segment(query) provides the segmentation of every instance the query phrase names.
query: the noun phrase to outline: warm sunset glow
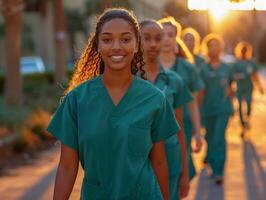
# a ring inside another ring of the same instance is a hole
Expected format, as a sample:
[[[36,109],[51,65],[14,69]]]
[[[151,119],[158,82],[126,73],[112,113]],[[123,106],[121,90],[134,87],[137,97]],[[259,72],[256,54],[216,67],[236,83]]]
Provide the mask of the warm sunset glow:
[[[208,5],[209,1],[210,0],[189,0],[188,3],[188,8],[191,10],[206,10],[210,7]]]
[[[242,1],[241,1],[237,3],[231,2],[233,3],[229,3],[229,8],[232,10],[253,10],[254,8],[254,0],[244,0]]]
[[[223,5],[223,10],[254,10],[252,9],[261,10],[266,10],[266,0],[244,0],[237,2],[232,2],[229,0],[188,0],[188,8],[191,10],[213,10],[213,5]],[[216,14],[219,15],[221,14]]]
[[[255,5],[255,9],[258,10],[266,10],[266,0],[256,0]]]
[[[227,10],[226,5],[218,4],[212,4],[210,8],[209,7],[209,11],[211,15],[215,21],[221,21],[226,15],[228,11],[228,8]]]

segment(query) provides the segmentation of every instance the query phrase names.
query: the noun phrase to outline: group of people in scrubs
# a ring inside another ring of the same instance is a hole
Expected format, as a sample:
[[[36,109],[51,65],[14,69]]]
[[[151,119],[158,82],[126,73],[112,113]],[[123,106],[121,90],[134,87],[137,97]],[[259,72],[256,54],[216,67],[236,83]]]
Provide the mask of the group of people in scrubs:
[[[249,50],[241,50],[241,57],[234,70],[228,65],[222,62],[220,58],[224,46],[224,42],[221,36],[216,34],[210,34],[204,38],[202,43],[206,50],[205,59],[195,51],[200,36],[193,28],[182,29],[181,25],[173,18],[169,17],[159,20],[147,19],[139,23],[133,13],[125,9],[113,8],[105,11],[98,19],[94,33],[89,39],[87,45],[79,59],[65,95],[54,115],[48,127],[48,131],[61,141],[61,154],[55,182],[54,200],[68,199],[73,189],[80,162],[84,172],[80,200],[176,200],[186,197],[189,192],[189,185],[196,172],[193,164],[192,153],[200,151],[203,143],[201,129],[203,125],[206,131],[207,151],[204,162],[210,166],[214,183],[221,184],[223,180],[223,171],[226,155],[225,131],[230,117],[233,111],[232,103],[233,91],[231,86],[233,82],[251,84],[246,80],[248,75],[255,75],[257,68],[247,59],[251,58],[244,53]],[[246,62],[248,67],[252,66],[252,72],[245,74]],[[246,94],[239,100],[248,99]],[[245,127],[248,122],[244,121]]]

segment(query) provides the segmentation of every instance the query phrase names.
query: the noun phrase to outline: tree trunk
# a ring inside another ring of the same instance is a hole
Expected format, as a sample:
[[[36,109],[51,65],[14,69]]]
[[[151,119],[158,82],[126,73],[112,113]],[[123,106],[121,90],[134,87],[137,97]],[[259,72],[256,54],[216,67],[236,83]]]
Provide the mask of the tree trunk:
[[[63,4],[62,0],[53,0],[54,25],[55,27],[55,43],[56,57],[54,78],[55,84],[60,83],[66,81],[66,65],[65,50],[66,30],[66,25],[64,12],[63,8]]]
[[[21,42],[22,20],[23,0],[3,0],[3,12],[5,27],[5,46],[7,59],[6,60],[6,69],[5,92],[5,96],[7,105],[12,106],[20,106],[22,103],[22,80],[20,72],[20,66],[21,46]]]

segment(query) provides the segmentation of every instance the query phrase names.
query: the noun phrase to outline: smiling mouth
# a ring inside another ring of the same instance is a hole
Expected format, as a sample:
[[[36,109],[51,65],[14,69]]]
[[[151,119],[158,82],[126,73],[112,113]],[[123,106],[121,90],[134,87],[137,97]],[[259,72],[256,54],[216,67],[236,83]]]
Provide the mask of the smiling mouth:
[[[118,56],[110,56],[111,61],[114,62],[119,62],[123,61],[123,60],[125,56],[120,55]]]

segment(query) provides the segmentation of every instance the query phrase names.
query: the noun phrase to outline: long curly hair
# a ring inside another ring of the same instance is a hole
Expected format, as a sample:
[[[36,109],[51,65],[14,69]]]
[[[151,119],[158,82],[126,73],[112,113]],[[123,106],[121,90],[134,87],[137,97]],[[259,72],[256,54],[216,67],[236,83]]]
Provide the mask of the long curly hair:
[[[140,32],[139,25],[135,16],[132,12],[127,10],[123,8],[112,8],[110,9],[106,9],[98,18],[95,31],[89,39],[87,45],[84,50],[77,62],[75,68],[73,75],[69,83],[69,85],[64,94],[66,94],[79,85],[84,82],[104,73],[105,66],[98,49],[99,35],[102,30],[103,25],[107,22],[117,18],[122,19],[128,22],[132,27],[134,31],[136,39],[138,43],[138,51],[134,55],[133,59],[131,63],[131,73],[135,75],[135,74],[139,73],[142,78],[145,78],[145,75],[143,54],[140,36]]]
[[[191,34],[194,39],[195,43],[194,41],[194,48],[192,53],[195,55],[199,54],[200,52],[200,39],[201,39],[199,34],[195,29],[191,27],[188,27],[183,30],[182,31],[182,35],[181,33],[183,40],[184,38],[187,34]]]
[[[174,28],[175,29],[176,37],[176,44],[178,45],[178,49],[179,49],[177,53],[176,54],[177,57],[181,57],[187,60],[188,62],[193,63],[194,63],[194,58],[192,54],[187,47],[181,38],[182,28],[181,24],[174,19],[173,17],[169,16],[170,17],[163,18],[157,21],[157,22],[163,26],[170,26]]]

